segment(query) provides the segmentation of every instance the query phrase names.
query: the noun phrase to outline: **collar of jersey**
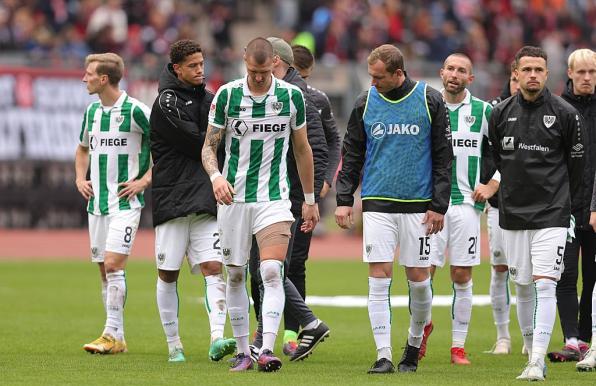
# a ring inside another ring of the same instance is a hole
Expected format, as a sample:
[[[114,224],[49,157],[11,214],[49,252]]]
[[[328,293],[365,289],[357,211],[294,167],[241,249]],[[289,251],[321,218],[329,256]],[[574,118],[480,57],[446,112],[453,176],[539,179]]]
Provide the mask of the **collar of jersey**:
[[[457,106],[456,108],[452,110],[450,109],[452,111],[458,110],[461,106],[466,105],[471,103],[471,94],[467,88],[465,90],[465,96],[463,100],[458,104],[448,104],[445,100],[445,106],[449,109],[449,106]],[[443,87],[440,91],[443,96],[445,88],[444,89]]]
[[[271,80],[271,85],[269,89],[265,95],[275,95],[276,82],[276,78],[271,74],[272,82]],[[253,96],[252,92],[249,90],[248,85],[248,75],[247,75],[244,82],[243,87],[243,94],[246,96]],[[259,96],[260,97],[263,95]]]
[[[116,107],[120,107],[123,104],[127,97],[127,93],[123,90],[121,95],[114,104],[113,106],[103,106],[100,101],[100,105],[102,109],[103,110],[108,110],[108,111]]]

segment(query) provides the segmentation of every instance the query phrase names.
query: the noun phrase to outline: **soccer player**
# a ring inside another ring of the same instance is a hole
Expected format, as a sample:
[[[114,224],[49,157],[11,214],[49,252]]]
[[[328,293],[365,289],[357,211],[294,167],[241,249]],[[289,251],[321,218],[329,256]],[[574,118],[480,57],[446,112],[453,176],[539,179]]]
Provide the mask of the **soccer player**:
[[[368,373],[390,373],[395,371],[392,360],[390,291],[392,280],[394,255],[399,244],[400,250],[400,264],[405,267],[410,297],[410,326],[404,352],[398,367],[399,372],[416,372],[424,327],[430,320],[432,297],[429,259],[431,251],[430,235],[441,231],[449,202],[451,187],[452,146],[449,120],[441,94],[421,81],[416,82],[407,76],[401,51],[395,46],[386,44],[375,48],[368,57],[368,72],[372,79],[372,87],[358,97],[350,117],[342,149],[343,164],[336,181],[337,196],[336,223],[343,228],[349,228],[353,224],[352,209],[354,197],[362,173],[363,229],[364,236],[363,258],[369,267],[369,285],[368,310],[378,357]]]
[[[564,347],[559,351],[551,352],[547,355],[552,362],[578,361],[588,352],[592,326],[591,311],[591,296],[596,280],[596,263],[593,258],[596,253],[596,236],[593,229],[589,223],[591,195],[596,167],[596,53],[590,49],[580,49],[571,53],[568,59],[568,80],[566,88],[561,97],[579,111],[582,116],[588,140],[583,144],[587,147],[582,192],[572,209],[575,222],[575,239],[567,243],[563,260],[564,269],[557,287],[557,305],[564,338]],[[578,308],[578,293],[577,288],[579,251],[581,250],[582,290]]]
[[[491,274],[489,293],[494,321],[497,332],[497,339],[493,346],[487,353],[498,355],[505,355],[511,353],[511,339],[509,330],[510,314],[510,300],[511,296],[508,282],[509,276],[502,231],[499,225],[498,192],[493,194],[494,188],[491,184],[484,185],[480,184],[475,190],[475,194],[490,203],[486,206],[489,243]],[[503,89],[501,95],[489,102],[493,106],[518,93],[519,83],[515,74],[515,61],[511,61],[510,70],[510,75]],[[492,157],[484,157],[483,162],[493,162]],[[522,350],[525,355],[527,351]]]
[[[464,349],[465,342],[471,318],[473,290],[472,271],[473,266],[480,264],[480,217],[485,205],[485,199],[477,199],[474,195],[474,190],[479,186],[480,168],[483,158],[488,154],[488,120],[491,110],[491,105],[473,96],[466,87],[474,81],[471,59],[462,53],[455,53],[446,58],[440,71],[440,76],[444,87],[442,93],[450,117],[454,158],[452,168],[451,195],[450,204],[444,220],[444,229],[431,238],[432,248],[430,260],[432,265],[431,272],[433,276],[437,266],[444,266],[446,258],[444,250],[448,249],[449,254],[451,279],[453,283],[451,363],[458,365],[471,365]],[[498,181],[488,183],[493,187],[493,194],[498,188]],[[425,328],[432,332],[432,325]]]
[[[76,186],[83,197],[88,200],[88,214],[92,262],[98,262],[102,279],[102,293],[107,316],[104,330],[99,338],[83,347],[89,353],[113,354],[127,351],[124,335],[123,311],[127,292],[125,273],[126,262],[135,238],[144,201],[143,191],[151,184],[149,137],[149,108],[118,87],[124,71],[123,59],[114,53],[91,54],[85,59],[86,69],[83,79],[90,94],[97,94],[100,100],[90,104],[84,114],[79,143],[75,156]],[[88,169],[92,180],[85,180]]]
[[[283,264],[291,234],[290,227],[294,220],[290,208],[286,158],[290,137],[305,198],[302,208],[302,231],[311,232],[319,220],[318,208],[314,196],[313,156],[306,134],[304,97],[300,89],[272,76],[273,50],[271,43],[262,37],[249,41],[244,56],[247,76],[226,84],[219,89],[210,108],[208,131],[202,153],[203,164],[211,179],[216,200],[219,204],[218,225],[224,262],[228,270],[227,289],[227,305],[238,352],[230,371],[244,371],[253,368],[249,346],[248,297],[245,286],[246,267],[253,234],[256,235],[260,253],[260,271],[264,286],[262,307],[263,323],[263,342],[257,363],[260,371],[277,371],[283,363],[272,352],[284,307]],[[217,147],[224,136],[226,157],[222,176],[218,168]]]
[[[286,276],[283,281],[285,294],[284,321],[288,324],[288,317],[298,325],[292,325],[292,330],[285,329],[283,340],[283,353],[289,357],[291,361],[305,359],[314,349],[321,342],[330,334],[329,327],[316,317],[290,279]],[[316,108],[305,93],[306,111],[307,137],[313,153],[315,202],[319,200],[327,165],[327,154],[328,150],[321,120]],[[302,223],[301,208],[304,201],[304,194],[301,188],[295,158],[289,152],[288,157],[288,175],[290,183],[289,198],[291,202],[291,211],[295,220],[291,227],[292,235],[289,242],[283,271],[287,272],[294,254],[294,248],[301,248],[306,239],[310,245],[310,233],[305,233],[299,230]],[[297,71],[291,65],[293,61],[293,54],[290,45],[281,38],[272,37],[266,39],[272,44],[274,55],[272,73],[275,78],[283,80],[300,88],[301,92],[306,93],[306,84]],[[259,324],[251,349],[255,360],[255,354],[262,345],[262,317],[260,304],[262,299],[263,285],[259,272],[259,249],[253,236],[249,265],[249,270],[251,274],[251,289]],[[302,331],[298,334],[299,325],[303,327]]]
[[[222,258],[216,219],[217,209],[210,181],[202,165],[199,149],[203,147],[208,121],[209,108],[214,95],[204,87],[204,60],[201,46],[193,40],[180,40],[171,45],[169,56],[170,62],[162,71],[159,82],[159,94],[154,103],[150,119],[151,128],[151,149],[154,162],[152,191],[153,205],[153,222],[156,234],[155,249],[158,272],[157,287],[157,303],[168,346],[170,362],[185,362],[183,346],[180,339],[178,322],[179,306],[177,282],[184,257],[187,256],[191,274],[203,274],[205,284],[205,304],[209,317],[211,340],[209,355],[211,360],[218,361],[235,350],[235,340],[223,338],[227,310],[225,298],[225,282],[222,272]]]
[[[529,380],[543,380],[546,369],[544,361],[556,315],[556,286],[561,274],[563,255],[571,217],[571,202],[575,202],[576,194],[581,192],[584,150],[584,135],[580,117],[576,110],[561,98],[552,94],[545,86],[548,74],[546,53],[539,47],[526,46],[517,51],[515,72],[520,84],[519,93],[494,107],[489,122],[489,136],[495,163],[501,174],[499,197],[499,224],[503,231],[510,275],[516,285],[518,319],[525,345],[530,353],[529,362],[518,379]]]

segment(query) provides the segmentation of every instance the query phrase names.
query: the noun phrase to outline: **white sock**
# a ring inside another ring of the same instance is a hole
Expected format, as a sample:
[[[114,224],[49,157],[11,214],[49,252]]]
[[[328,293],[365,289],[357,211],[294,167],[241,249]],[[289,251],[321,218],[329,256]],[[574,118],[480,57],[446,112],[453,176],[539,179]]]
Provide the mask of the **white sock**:
[[[104,308],[104,310],[108,311],[107,310],[107,280],[105,281],[102,280],[102,297]]]
[[[106,274],[107,282],[107,294],[106,303],[107,315],[106,322],[103,334],[108,334],[120,340],[123,339],[123,311],[126,294],[126,283],[124,270],[121,270]]]
[[[211,342],[223,337],[227,312],[226,299],[226,284],[222,274],[205,276],[205,304],[209,317],[211,336]]]
[[[537,279],[534,284],[536,293],[536,304],[534,316],[535,323],[534,324],[533,343],[530,361],[542,363],[547,351],[556,317],[556,288],[557,284],[554,280],[546,279]]]
[[[303,330],[309,330],[317,328],[321,322],[321,320],[319,319],[315,319],[315,320],[311,322],[304,326],[303,325]]]
[[[283,262],[276,260],[269,259],[260,262],[260,271],[264,289],[262,305],[263,339],[263,344],[260,351],[269,350],[273,351],[275,340],[278,332],[279,326],[284,309],[285,301],[285,293],[283,285]]]
[[[579,343],[577,338],[576,337],[572,337],[570,338],[566,338],[565,341],[565,345],[568,346],[575,347],[573,348],[579,349]]]
[[[491,279],[489,292],[490,294],[492,309],[494,320],[497,330],[497,340],[502,339],[510,339],[509,327],[510,319],[510,293],[508,283],[508,272],[498,272],[493,267],[491,271]]]
[[[525,285],[516,284],[517,308],[517,314],[520,328],[525,346],[529,354],[532,352],[533,338],[534,329],[533,326],[533,320],[535,305],[535,293],[533,284]]]
[[[156,293],[158,310],[168,346],[169,351],[173,350],[176,347],[182,347],[179,334],[178,314],[179,308],[179,299],[177,291],[177,282],[168,283],[157,277]]]
[[[432,296],[431,282],[430,278],[420,282],[415,282],[408,280],[410,301],[410,326],[408,332],[408,345],[415,347],[420,347],[422,340],[424,327],[430,322],[431,318]]]
[[[239,267],[233,266],[228,266],[227,271],[228,275],[227,279],[226,300],[231,325],[234,337],[236,338],[238,353],[243,353],[250,356],[249,342],[248,338],[249,334],[249,300],[246,288],[246,266]]]
[[[390,291],[392,280],[391,278],[381,278],[369,277],[368,311],[378,355],[377,360],[383,358],[392,359],[391,350],[391,320],[390,297]]]
[[[472,307],[473,287],[473,281],[471,280],[468,282],[463,284],[453,283],[453,296],[454,298],[452,308],[452,347],[464,348],[465,343],[471,318]]]

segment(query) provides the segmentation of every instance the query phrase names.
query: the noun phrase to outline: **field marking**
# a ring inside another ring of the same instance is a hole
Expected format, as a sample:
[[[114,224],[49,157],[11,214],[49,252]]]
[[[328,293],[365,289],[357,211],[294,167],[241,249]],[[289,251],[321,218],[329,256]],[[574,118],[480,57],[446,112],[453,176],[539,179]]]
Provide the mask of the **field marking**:
[[[367,296],[307,296],[306,301],[307,305],[312,306],[322,306],[344,308],[358,308],[367,307]],[[433,298],[433,307],[451,307],[454,298],[450,295],[435,295]],[[401,295],[399,296],[391,296],[391,304],[392,308],[408,307],[409,297]],[[491,304],[489,295],[474,295],[472,302],[473,306],[488,306]],[[512,296],[511,301],[512,305],[516,304],[516,298]],[[200,303],[204,302],[204,298],[200,298]]]

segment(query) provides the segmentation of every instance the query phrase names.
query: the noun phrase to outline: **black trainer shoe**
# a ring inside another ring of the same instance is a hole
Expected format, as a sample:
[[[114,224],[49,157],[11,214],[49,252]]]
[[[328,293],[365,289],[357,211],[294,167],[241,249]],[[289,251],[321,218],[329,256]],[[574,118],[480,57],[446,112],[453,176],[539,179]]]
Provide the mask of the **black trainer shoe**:
[[[308,330],[302,330],[298,336],[299,343],[297,348],[293,355],[290,357],[290,361],[302,360],[309,356],[313,351],[318,344],[324,341],[325,338],[330,336],[330,329],[321,321],[318,326],[312,329]]]
[[[403,354],[401,360],[398,365],[398,372],[416,372],[418,364],[419,348],[411,346],[406,342],[406,346]]]
[[[395,372],[395,368],[393,364],[389,359],[385,358],[380,358],[382,359],[377,360],[373,365],[367,372],[369,374],[376,374],[393,373]]]

